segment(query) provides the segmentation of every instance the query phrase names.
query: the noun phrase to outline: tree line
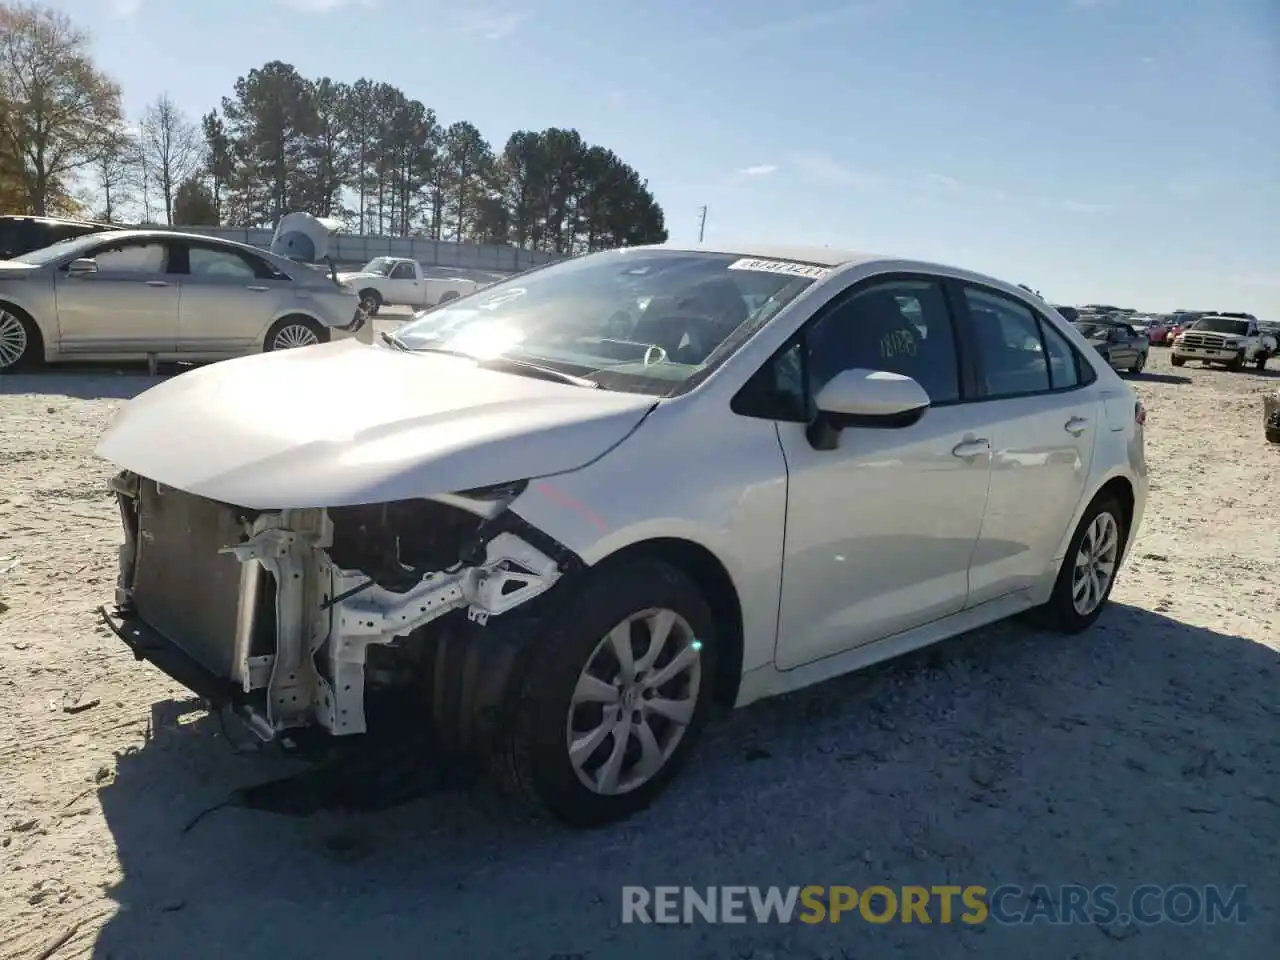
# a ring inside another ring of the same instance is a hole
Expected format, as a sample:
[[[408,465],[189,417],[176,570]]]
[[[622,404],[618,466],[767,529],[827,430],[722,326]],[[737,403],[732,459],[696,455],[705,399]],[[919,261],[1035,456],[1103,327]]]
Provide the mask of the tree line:
[[[565,254],[666,240],[664,215],[643,178],[610,149],[586,143],[575,129],[517,130],[498,151],[467,120],[444,124],[435,111],[392,85],[362,78],[353,83],[304,77],[290,64],[274,60],[240,78],[219,106],[195,120],[162,93],[133,124],[123,115],[120,87],[92,63],[88,36],[62,12],[33,4],[0,3],[0,206],[6,212],[75,214],[116,222],[131,219],[150,223],[271,227],[285,212],[302,211],[342,220],[348,229],[359,233],[513,245]]]

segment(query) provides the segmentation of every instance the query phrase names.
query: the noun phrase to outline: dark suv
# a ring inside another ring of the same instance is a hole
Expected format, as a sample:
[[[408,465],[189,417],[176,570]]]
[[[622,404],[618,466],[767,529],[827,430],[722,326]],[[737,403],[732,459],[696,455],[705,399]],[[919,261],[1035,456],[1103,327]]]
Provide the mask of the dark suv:
[[[10,259],[28,252],[46,247],[61,241],[101,231],[127,229],[121,225],[59,218],[9,215],[0,217],[0,259]]]

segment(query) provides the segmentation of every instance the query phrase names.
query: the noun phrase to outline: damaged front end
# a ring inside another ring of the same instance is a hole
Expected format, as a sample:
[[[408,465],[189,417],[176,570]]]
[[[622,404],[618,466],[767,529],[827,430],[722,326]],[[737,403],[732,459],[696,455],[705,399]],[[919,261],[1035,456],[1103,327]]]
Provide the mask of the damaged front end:
[[[147,659],[216,706],[231,705],[261,738],[271,740],[286,730],[316,726],[337,737],[367,732],[366,697],[370,685],[402,685],[425,649],[451,628],[472,631],[547,592],[581,561],[507,508],[525,487],[519,483],[426,498],[322,509],[251,510],[197,496],[124,471],[112,480],[124,527],[114,610],[104,611],[109,626],[142,659]]]

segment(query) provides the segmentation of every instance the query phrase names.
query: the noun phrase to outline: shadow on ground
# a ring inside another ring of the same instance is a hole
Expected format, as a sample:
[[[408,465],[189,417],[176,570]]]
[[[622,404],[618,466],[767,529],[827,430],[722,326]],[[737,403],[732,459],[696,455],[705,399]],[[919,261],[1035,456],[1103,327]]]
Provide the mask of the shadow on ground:
[[[130,399],[186,368],[176,365],[162,365],[159,369],[160,376],[150,376],[144,363],[135,365],[66,364],[29,373],[0,375],[0,395],[25,394],[43,396],[61,396],[84,400],[107,399]]]
[[[99,795],[118,848],[123,880],[107,893],[121,908],[96,941],[95,957],[510,957],[543,960],[556,954],[597,958],[941,957],[1272,957],[1280,867],[1270,852],[1280,844],[1280,711],[1276,699],[1280,654],[1269,648],[1116,603],[1093,630],[1074,638],[1043,634],[1015,622],[972,633],[898,661],[741,711],[709,733],[689,767],[653,809],[624,824],[580,834],[529,819],[483,786],[455,786],[381,811],[292,817],[230,807],[216,810],[184,832],[197,814],[224,801],[231,789],[284,775],[294,766],[266,756],[235,756],[214,718],[177,722],[192,705],[157,704],[149,743],[119,761],[116,780]],[[1246,925],[1129,927],[1012,927],[867,923],[650,927],[620,925],[622,885],[824,884],[1117,884],[1248,884],[1251,914]],[[366,770],[369,791],[381,790],[378,773]]]
[[[1156,373],[1145,370],[1139,373],[1122,373],[1124,379],[1137,382],[1149,382],[1171,384],[1186,384],[1192,382],[1191,378],[1183,375]]]

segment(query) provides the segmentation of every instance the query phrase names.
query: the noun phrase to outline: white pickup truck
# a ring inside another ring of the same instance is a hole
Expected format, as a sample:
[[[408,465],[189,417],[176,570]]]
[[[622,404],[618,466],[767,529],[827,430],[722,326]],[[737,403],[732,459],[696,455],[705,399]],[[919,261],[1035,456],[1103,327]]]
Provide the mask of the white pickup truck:
[[[370,316],[376,314],[383,305],[404,305],[419,309],[433,306],[475,291],[481,285],[473,280],[458,278],[427,278],[418,262],[410,258],[376,257],[357,272],[338,273],[338,279],[354,287],[359,294],[362,305]]]
[[[1171,364],[1182,367],[1188,360],[1197,360],[1206,363],[1221,363],[1231,370],[1238,370],[1251,363],[1259,370],[1265,369],[1267,360],[1280,350],[1275,335],[1261,331],[1257,320],[1250,318],[1210,315],[1201,317],[1175,337],[1172,347]]]

